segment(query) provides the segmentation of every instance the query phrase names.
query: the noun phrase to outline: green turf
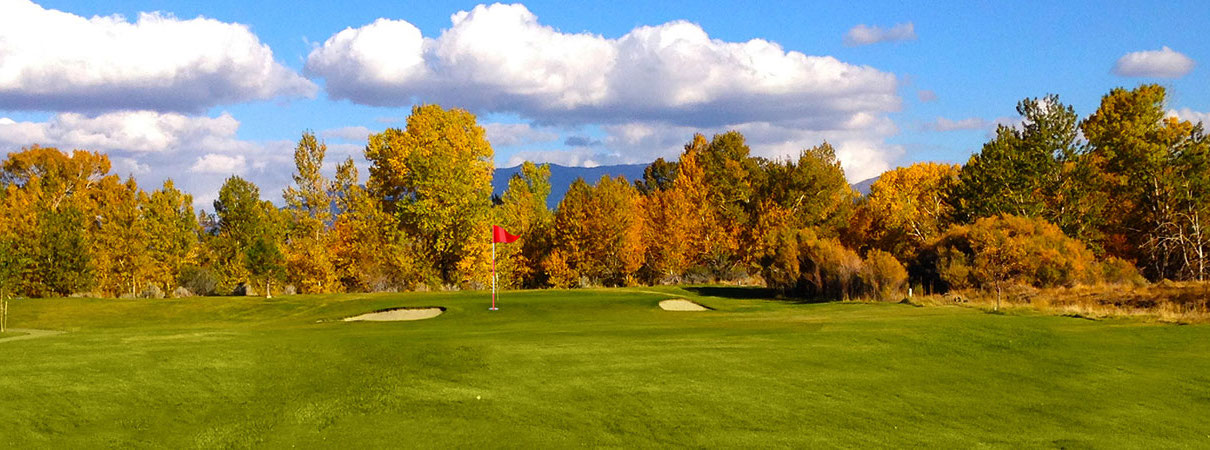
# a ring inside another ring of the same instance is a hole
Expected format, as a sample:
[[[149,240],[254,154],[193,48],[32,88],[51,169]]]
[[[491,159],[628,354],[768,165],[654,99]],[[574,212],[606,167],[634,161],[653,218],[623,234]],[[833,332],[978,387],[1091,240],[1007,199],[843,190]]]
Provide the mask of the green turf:
[[[2,339],[20,336],[22,336],[28,334],[23,332],[7,331],[3,331],[5,332],[0,332],[0,339]]]
[[[505,292],[500,311],[488,312],[484,293],[435,293],[156,300],[45,299],[11,301],[10,325],[24,328],[68,330],[67,334],[0,343],[0,447],[335,447],[569,447],[574,446],[843,447],[1210,447],[1210,325],[1163,325],[1124,320],[1099,321],[1025,314],[992,315],[969,308],[847,303],[799,304],[750,298],[753,291],[710,291],[733,297],[705,297],[667,288],[716,309],[703,313],[665,312],[656,307],[665,296],[631,290]],[[446,314],[423,322],[345,323],[334,319],[394,306],[445,306]]]

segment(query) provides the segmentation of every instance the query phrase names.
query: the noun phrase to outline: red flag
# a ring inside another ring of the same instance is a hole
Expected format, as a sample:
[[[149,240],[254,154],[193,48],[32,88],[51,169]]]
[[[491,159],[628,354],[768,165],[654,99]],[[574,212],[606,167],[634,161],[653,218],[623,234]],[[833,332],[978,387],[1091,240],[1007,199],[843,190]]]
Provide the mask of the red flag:
[[[512,243],[520,237],[515,235],[510,234],[505,230],[501,227],[497,225],[492,225],[493,239],[493,243]]]

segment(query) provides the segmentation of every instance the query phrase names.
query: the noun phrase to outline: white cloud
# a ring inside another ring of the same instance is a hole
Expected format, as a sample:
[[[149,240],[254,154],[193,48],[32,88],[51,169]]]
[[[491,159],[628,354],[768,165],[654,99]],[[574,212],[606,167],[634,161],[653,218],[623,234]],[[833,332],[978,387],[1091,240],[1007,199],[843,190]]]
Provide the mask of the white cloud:
[[[634,163],[639,161],[627,159],[617,154],[600,153],[586,148],[579,149],[544,151],[524,151],[514,154],[503,167],[512,167],[527,161],[538,163],[548,163],[572,167],[596,167],[602,165],[608,165]]]
[[[970,130],[983,129],[994,125],[981,118],[975,118],[975,117],[956,120],[949,119],[944,117],[938,117],[935,121],[925,125],[925,128],[932,131],[945,132],[959,130]]]
[[[226,112],[218,117],[190,116],[174,113],[159,113],[151,111],[121,111],[92,116],[75,113],[57,114],[46,122],[15,122],[10,119],[0,120],[0,144],[7,144],[11,147],[20,147],[35,144],[61,147],[65,149],[85,149],[97,151],[118,151],[134,153],[150,153],[171,152],[186,148],[224,145],[237,131],[239,123]]]
[[[925,103],[937,101],[938,97],[934,91],[930,90],[918,90],[917,92],[918,98],[920,101]]]
[[[1200,122],[1206,127],[1210,127],[1210,112],[1201,112],[1195,111],[1189,108],[1183,108],[1179,110],[1169,110],[1167,113],[1168,116],[1178,118],[1179,120],[1188,121],[1196,124]]]
[[[320,136],[327,139],[338,139],[357,142],[367,142],[369,134],[376,133],[365,126],[350,126],[340,128],[325,130],[319,133]]]
[[[141,163],[133,158],[116,156],[111,158],[111,173],[117,174],[121,176],[138,176],[145,175],[151,172],[152,168],[149,164]]]
[[[542,123],[616,123],[657,120],[697,126],[716,126],[735,122],[810,120],[818,127],[826,127],[857,114],[898,110],[897,77],[870,67],[848,64],[828,56],[809,56],[758,38],[744,43],[711,39],[699,25],[681,21],[639,27],[614,40],[587,33],[567,34],[541,24],[524,6],[495,4],[453,14],[452,25],[436,38],[424,38],[416,27],[405,21],[381,19],[362,27],[343,30],[309,53],[306,65],[307,75],[324,78],[330,96],[369,105],[400,106],[418,100],[484,111],[514,112]]]
[[[493,144],[503,146],[558,140],[558,136],[528,134],[561,125],[570,130],[588,124],[606,130],[601,145],[562,151],[517,152],[508,163],[529,159],[575,165],[644,162],[659,156],[674,156],[695,131],[713,134],[726,129],[740,129],[762,155],[788,156],[828,139],[837,147],[848,170],[856,174],[887,167],[899,148],[885,144],[885,139],[896,132],[887,114],[900,108],[897,76],[871,67],[849,64],[830,56],[810,56],[761,39],[733,43],[711,38],[699,25],[682,21],[638,27],[615,39],[589,33],[566,33],[542,24],[525,6],[495,4],[453,14],[450,27],[436,37],[425,37],[414,25],[402,20],[380,19],[368,25],[339,32],[308,54],[305,73],[324,80],[329,96],[368,105],[405,106],[417,102],[432,102],[479,112],[512,113],[538,126],[484,125]],[[567,145],[581,142],[568,138]]]
[[[855,26],[847,32],[844,38],[844,44],[847,46],[859,46],[885,42],[912,41],[917,39],[913,23],[909,22],[895,25],[888,29],[884,29],[878,26],[869,26],[862,24]]]
[[[551,131],[539,129],[525,123],[486,123],[481,125],[485,130],[489,142],[495,147],[504,147],[551,142],[557,140],[560,135]]]
[[[194,164],[190,167],[189,171],[194,173],[224,175],[239,175],[245,173],[248,168],[246,156],[240,155],[224,155],[211,153],[198,158]]]
[[[1133,77],[1179,78],[1191,72],[1195,64],[1193,60],[1187,56],[1165,46],[1159,50],[1141,51],[1129,53],[1121,57],[1116,63],[1113,69],[1114,73],[1121,76]]]
[[[200,17],[184,21],[158,12],[142,13],[133,24],[120,15],[86,18],[57,10],[47,9],[26,0],[5,0],[0,20],[0,101],[9,110],[102,111],[128,109],[143,109],[163,111],[198,112],[216,105],[281,97],[311,97],[317,90],[316,85],[274,60],[272,51],[245,26]]]

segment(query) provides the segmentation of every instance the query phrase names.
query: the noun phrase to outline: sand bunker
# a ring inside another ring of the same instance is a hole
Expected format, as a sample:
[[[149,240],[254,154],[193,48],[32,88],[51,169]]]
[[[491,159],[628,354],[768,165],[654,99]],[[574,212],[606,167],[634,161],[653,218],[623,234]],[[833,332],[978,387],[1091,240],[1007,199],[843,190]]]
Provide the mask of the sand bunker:
[[[707,311],[709,308],[694,302],[683,299],[671,299],[662,301],[658,304],[662,309],[670,311]]]
[[[402,308],[373,312],[343,319],[345,321],[404,321],[430,319],[439,316],[444,312],[444,308],[438,307],[427,307],[425,308]]]

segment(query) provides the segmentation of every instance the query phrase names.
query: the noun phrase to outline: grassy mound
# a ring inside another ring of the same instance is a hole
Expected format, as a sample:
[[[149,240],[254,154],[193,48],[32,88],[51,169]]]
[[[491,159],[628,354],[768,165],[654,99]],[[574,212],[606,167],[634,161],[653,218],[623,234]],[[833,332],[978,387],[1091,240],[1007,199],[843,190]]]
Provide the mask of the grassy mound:
[[[436,447],[700,446],[997,447],[1198,447],[1207,443],[1210,325],[1175,326],[1117,319],[1094,321],[1039,315],[991,315],[971,308],[847,303],[802,304],[753,298],[752,291],[721,288],[703,292],[730,297],[704,297],[668,287],[664,296],[622,289],[510,292],[502,296],[499,311],[487,311],[489,295],[479,292],[144,300],[55,299],[13,301],[12,320],[28,327],[71,331],[64,335],[5,343],[0,349],[1,443],[11,447],[144,447],[313,446],[328,442],[357,447],[382,447],[407,442]],[[380,309],[444,305],[449,315],[407,324],[342,322],[342,318]],[[683,297],[718,310],[720,314],[671,314],[651,306],[670,296]]]

